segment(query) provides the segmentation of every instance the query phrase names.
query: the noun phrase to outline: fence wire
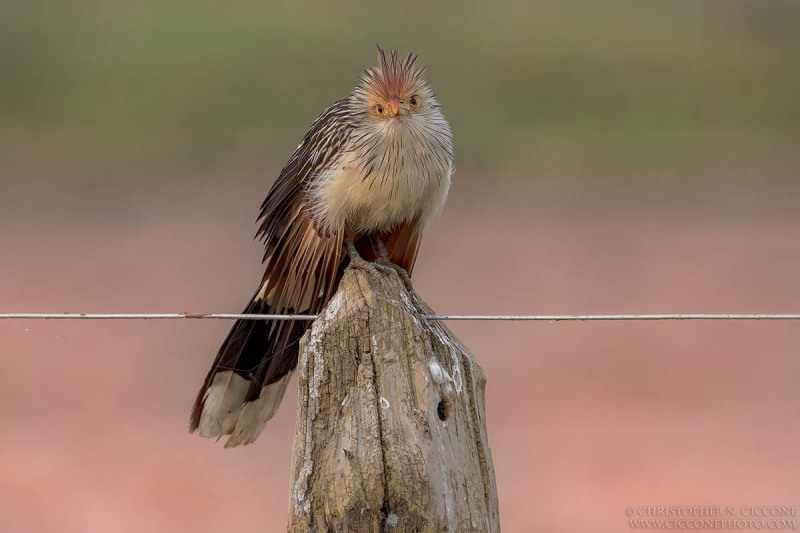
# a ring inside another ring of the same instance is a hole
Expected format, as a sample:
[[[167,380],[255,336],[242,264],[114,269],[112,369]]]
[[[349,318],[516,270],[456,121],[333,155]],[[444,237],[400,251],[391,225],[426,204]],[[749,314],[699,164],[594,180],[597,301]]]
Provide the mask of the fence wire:
[[[727,321],[761,320],[800,320],[800,314],[781,314],[777,313],[767,314],[750,313],[742,314],[718,314],[708,313],[670,314],[540,314],[528,315],[500,314],[495,315],[489,314],[443,314],[425,315],[425,319],[447,321],[545,321],[549,322],[572,321],[637,321],[704,320]],[[302,314],[247,314],[225,313],[0,313],[0,320],[167,320],[181,319],[254,320],[313,321],[320,315]]]

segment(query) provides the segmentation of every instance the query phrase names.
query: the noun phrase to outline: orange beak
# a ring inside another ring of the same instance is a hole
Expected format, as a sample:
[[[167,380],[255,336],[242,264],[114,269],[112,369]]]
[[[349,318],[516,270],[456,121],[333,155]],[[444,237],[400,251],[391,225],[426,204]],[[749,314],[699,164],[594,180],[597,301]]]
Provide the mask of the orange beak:
[[[390,116],[394,117],[401,113],[401,103],[398,97],[392,97],[389,101]]]

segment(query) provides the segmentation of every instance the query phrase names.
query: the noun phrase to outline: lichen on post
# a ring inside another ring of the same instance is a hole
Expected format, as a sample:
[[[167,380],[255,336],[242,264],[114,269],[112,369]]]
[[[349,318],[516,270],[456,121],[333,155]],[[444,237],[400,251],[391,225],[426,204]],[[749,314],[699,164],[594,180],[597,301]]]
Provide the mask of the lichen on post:
[[[392,269],[349,268],[337,293],[304,338],[299,361],[299,400],[292,469],[289,525],[290,532],[436,532],[499,531],[498,505],[495,480],[486,431],[484,403],[485,376],[466,349],[442,323],[424,318],[432,312]]]

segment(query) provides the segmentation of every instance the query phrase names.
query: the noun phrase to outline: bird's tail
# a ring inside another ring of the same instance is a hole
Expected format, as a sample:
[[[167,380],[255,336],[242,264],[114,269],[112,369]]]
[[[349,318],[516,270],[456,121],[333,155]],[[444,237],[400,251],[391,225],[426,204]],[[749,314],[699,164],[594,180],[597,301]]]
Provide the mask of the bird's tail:
[[[237,320],[222,344],[195,402],[190,421],[190,431],[199,430],[200,437],[217,439],[230,434],[225,447],[251,443],[257,438],[267,421],[271,419],[277,410],[284,395],[291,373],[297,365],[298,343],[309,323],[301,321],[251,320]],[[257,292],[243,312],[247,314],[269,314],[273,312]]]

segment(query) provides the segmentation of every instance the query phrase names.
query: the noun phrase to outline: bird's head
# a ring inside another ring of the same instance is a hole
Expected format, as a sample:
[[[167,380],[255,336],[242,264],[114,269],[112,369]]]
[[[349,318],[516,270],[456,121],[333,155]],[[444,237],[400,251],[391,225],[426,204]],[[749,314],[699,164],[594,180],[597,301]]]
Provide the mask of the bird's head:
[[[411,126],[420,121],[424,122],[433,115],[440,115],[439,108],[432,90],[422,75],[423,70],[415,67],[416,55],[410,53],[402,60],[398,55],[397,50],[393,50],[388,54],[378,45],[378,65],[365,71],[351,98],[351,104],[356,112],[363,118],[364,122],[369,123],[380,129],[393,129],[403,124]]]

